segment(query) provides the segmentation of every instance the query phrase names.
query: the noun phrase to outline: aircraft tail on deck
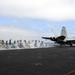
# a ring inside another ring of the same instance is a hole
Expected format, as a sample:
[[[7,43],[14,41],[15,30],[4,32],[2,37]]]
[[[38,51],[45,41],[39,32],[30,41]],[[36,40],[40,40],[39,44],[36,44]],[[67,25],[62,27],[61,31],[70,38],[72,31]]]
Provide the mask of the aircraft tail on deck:
[[[67,37],[67,32],[65,27],[62,27],[61,34],[61,36],[63,36]]]

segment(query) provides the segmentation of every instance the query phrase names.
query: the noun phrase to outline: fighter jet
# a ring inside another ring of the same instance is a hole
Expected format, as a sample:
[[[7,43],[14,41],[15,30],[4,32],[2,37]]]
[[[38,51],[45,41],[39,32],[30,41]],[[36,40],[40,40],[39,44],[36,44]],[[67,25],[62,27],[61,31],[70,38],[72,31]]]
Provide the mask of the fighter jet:
[[[66,29],[63,25],[61,32],[61,35],[57,37],[42,37],[43,39],[47,39],[55,42],[56,43],[60,44],[62,46],[63,45],[67,45],[65,44],[72,46],[73,46],[74,43],[75,45],[75,38],[68,38],[67,35]]]

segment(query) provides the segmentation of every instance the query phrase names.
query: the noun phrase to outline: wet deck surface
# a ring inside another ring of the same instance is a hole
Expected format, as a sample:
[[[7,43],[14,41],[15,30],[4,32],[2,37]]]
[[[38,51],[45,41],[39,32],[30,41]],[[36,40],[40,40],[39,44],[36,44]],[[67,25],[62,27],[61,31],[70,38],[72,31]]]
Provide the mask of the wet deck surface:
[[[46,48],[34,49],[30,49],[14,50],[10,50],[0,51],[0,75],[63,75],[74,70],[75,70],[75,47],[56,47],[52,48]],[[75,75],[74,72],[70,74],[68,75]]]

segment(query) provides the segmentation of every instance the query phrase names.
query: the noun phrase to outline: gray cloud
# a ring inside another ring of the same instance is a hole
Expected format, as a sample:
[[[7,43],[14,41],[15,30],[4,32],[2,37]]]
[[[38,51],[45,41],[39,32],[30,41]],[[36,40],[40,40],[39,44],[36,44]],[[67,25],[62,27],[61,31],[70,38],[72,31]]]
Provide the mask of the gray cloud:
[[[25,17],[36,18],[40,18],[54,21],[69,20],[75,20],[75,1],[73,0],[0,0],[0,16],[9,16],[14,17],[12,16],[17,17]]]
[[[44,36],[48,36],[51,35],[46,32],[45,33],[43,32],[38,31],[34,29],[26,28],[23,29],[15,26],[12,26],[0,25],[0,36],[1,34],[0,39],[11,39],[9,38],[16,39],[27,39],[25,40],[30,39],[30,40],[33,39],[43,39],[40,37]]]

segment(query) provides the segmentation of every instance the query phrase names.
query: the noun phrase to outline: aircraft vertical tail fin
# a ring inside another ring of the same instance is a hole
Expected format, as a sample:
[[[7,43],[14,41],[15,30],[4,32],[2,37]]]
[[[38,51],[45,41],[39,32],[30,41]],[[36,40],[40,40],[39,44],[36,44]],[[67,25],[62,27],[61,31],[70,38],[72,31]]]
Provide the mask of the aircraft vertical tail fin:
[[[67,32],[65,27],[62,27],[61,34],[61,36],[63,36],[67,37]]]

